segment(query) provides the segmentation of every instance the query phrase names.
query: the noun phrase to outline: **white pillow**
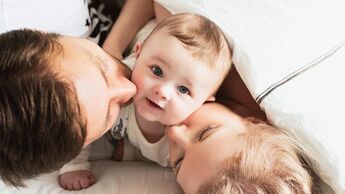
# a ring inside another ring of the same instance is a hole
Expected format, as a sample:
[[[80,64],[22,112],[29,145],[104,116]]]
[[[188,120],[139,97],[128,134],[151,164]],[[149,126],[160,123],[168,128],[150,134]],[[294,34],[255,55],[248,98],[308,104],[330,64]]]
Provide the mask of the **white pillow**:
[[[86,21],[89,20],[89,15],[87,1],[83,0],[34,0],[2,0],[0,4],[0,33],[11,30],[25,28],[32,28],[45,31],[59,33],[66,35],[77,36],[81,37],[86,35],[90,32],[89,26],[86,26]]]
[[[342,124],[342,116],[345,109],[344,95],[345,71],[345,54],[344,50],[345,30],[345,14],[344,10],[345,0],[331,0],[327,1],[321,0],[263,0],[259,1],[249,0],[192,0],[188,1],[180,0],[156,0],[172,13],[189,12],[199,13],[213,20],[225,33],[233,47],[234,51],[233,61],[239,73],[253,96],[267,114],[272,123],[294,134],[306,149],[322,179],[331,186],[335,192],[341,194],[345,193],[345,152],[341,148],[341,141],[345,139]]]

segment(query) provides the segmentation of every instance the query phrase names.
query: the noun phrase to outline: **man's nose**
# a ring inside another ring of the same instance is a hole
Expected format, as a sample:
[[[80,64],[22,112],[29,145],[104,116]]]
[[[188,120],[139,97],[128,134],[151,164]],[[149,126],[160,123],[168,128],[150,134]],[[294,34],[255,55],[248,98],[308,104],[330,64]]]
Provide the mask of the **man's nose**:
[[[110,94],[112,99],[117,99],[117,101],[121,104],[128,102],[136,93],[137,90],[135,84],[134,84],[128,79],[124,77],[120,77],[122,78],[117,79],[115,84],[112,87],[110,92],[112,93]]]

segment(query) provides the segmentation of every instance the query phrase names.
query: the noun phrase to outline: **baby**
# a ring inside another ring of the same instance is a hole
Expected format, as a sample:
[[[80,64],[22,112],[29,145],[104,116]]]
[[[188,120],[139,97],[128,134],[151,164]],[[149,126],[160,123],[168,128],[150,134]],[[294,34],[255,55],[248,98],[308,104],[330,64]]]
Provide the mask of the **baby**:
[[[139,149],[141,154],[146,158],[163,166],[168,166],[168,144],[164,133],[165,126],[176,124],[182,121],[195,111],[205,102],[215,100],[214,95],[230,69],[231,61],[231,50],[222,32],[213,22],[202,16],[189,13],[184,13],[167,17],[156,26],[143,43],[135,44],[135,63],[131,79],[137,87],[137,93],[133,99],[133,103],[121,109],[119,118],[110,130],[113,137],[121,139],[127,136],[130,143]],[[86,161],[89,153],[85,150],[79,157],[61,169],[60,184],[64,189],[77,190],[88,187],[95,182],[95,177],[88,169]],[[123,155],[127,156],[132,154],[126,152],[126,146]]]

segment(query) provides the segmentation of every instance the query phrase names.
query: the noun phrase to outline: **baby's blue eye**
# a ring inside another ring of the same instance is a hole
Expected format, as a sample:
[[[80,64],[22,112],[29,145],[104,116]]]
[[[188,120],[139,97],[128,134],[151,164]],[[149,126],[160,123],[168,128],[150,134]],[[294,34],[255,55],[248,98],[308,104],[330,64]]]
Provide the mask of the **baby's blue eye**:
[[[153,66],[151,69],[154,75],[159,76],[157,77],[162,77],[163,76],[163,72],[161,68],[157,66]]]
[[[183,86],[178,86],[178,88],[176,89],[178,89],[180,93],[185,94],[189,94],[189,89],[187,87]]]

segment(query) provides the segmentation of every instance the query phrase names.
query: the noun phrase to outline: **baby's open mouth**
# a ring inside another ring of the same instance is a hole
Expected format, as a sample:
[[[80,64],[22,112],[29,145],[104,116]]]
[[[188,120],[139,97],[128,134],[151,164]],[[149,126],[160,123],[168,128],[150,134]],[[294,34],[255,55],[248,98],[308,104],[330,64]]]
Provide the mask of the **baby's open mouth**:
[[[158,109],[162,109],[160,106],[149,99],[147,98],[148,103],[153,107]]]

